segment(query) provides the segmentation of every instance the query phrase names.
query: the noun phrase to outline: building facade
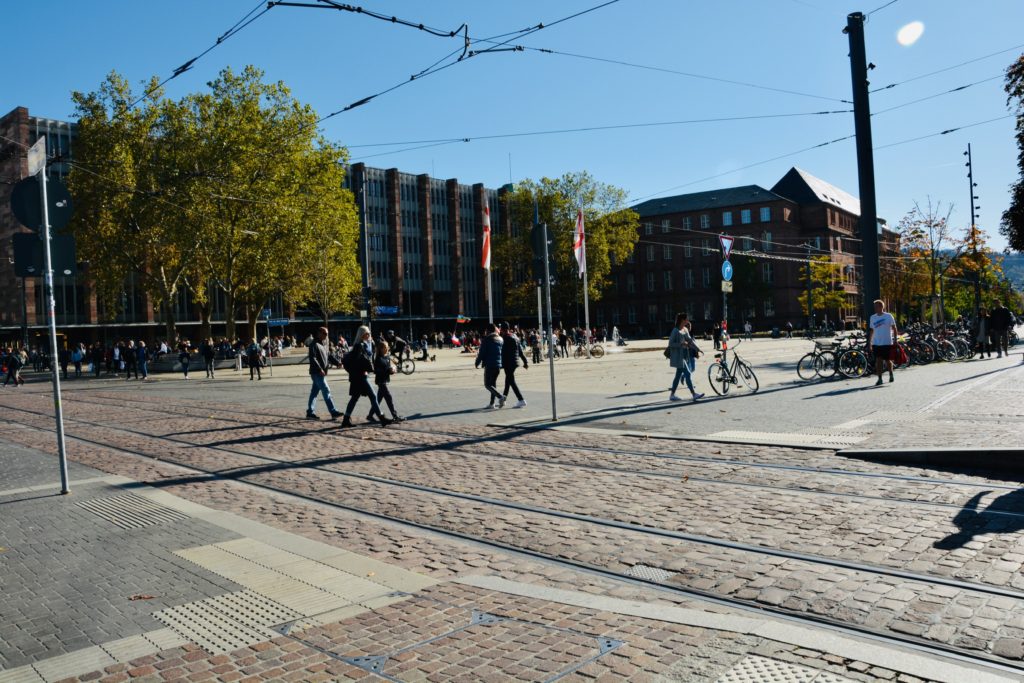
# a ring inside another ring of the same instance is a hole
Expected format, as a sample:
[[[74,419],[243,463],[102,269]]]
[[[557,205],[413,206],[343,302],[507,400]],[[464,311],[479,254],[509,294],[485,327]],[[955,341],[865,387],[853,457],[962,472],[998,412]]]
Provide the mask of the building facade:
[[[845,304],[816,313],[816,324],[857,325],[861,317],[860,242],[858,235],[859,201],[848,193],[798,168],[792,168],[770,189],[752,185],[653,199],[633,207],[640,215],[640,234],[635,253],[625,262],[613,266],[611,290],[594,305],[592,319],[599,326],[616,327],[633,336],[663,336],[671,326],[677,313],[686,312],[700,333],[724,318],[723,305],[728,307],[728,321],[734,330],[749,319],[758,331],[787,325],[803,328],[808,320],[798,297],[807,290],[806,267],[808,256],[827,256],[836,266],[832,288],[843,291]],[[719,235],[733,236],[733,290],[722,303],[722,254]],[[883,253],[895,253],[899,239],[880,222],[880,248]]]

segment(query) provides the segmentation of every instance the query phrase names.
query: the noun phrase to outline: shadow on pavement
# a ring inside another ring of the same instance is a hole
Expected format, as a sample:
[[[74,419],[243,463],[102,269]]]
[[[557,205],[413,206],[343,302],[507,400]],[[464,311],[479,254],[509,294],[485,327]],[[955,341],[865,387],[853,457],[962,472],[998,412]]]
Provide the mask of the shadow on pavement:
[[[1019,513],[1024,507],[1024,490],[1019,489],[997,497],[981,512],[976,511],[981,499],[992,491],[984,491],[977,494],[970,499],[952,520],[959,530],[955,533],[937,541],[932,546],[938,549],[951,550],[963,547],[977,535],[984,533],[1012,533],[1024,529],[1024,516],[1017,517],[991,514],[993,512],[1010,512]]]

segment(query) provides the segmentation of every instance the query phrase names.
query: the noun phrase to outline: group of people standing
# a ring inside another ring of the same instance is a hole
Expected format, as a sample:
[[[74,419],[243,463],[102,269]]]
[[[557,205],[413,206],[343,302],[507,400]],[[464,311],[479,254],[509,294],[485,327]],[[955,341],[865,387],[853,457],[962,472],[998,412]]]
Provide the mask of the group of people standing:
[[[1008,357],[1009,336],[1014,324],[1014,317],[1010,310],[1000,301],[996,301],[991,311],[984,307],[980,308],[978,317],[973,330],[978,358],[985,356],[990,358],[994,346],[997,353],[997,358],[1001,358],[1005,353]]]

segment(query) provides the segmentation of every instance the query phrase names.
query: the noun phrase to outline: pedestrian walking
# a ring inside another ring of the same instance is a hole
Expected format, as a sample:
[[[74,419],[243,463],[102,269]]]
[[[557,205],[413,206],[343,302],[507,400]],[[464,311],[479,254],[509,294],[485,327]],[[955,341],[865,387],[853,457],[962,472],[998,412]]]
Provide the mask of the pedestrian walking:
[[[212,339],[208,338],[201,347],[201,352],[204,362],[204,366],[206,374],[206,378],[212,379],[215,378],[215,368],[216,350]]]
[[[148,356],[145,341],[140,340],[136,348],[137,368],[141,375],[141,380],[148,380]]]
[[[669,400],[674,401],[684,400],[676,394],[681,379],[685,380],[686,385],[690,392],[693,401],[699,400],[705,394],[696,392],[693,385],[691,375],[695,368],[696,358],[700,356],[701,352],[690,332],[689,324],[685,313],[679,313],[676,318],[675,327],[670,334],[668,347],[666,352],[670,361],[670,367],[675,369]]]
[[[997,353],[997,357],[1001,358],[1005,354],[1008,358],[1009,354],[1008,349],[1009,333],[1012,323],[1012,315],[1008,308],[1004,306],[1001,301],[996,301],[993,309],[990,315],[990,319],[992,331],[992,342],[996,347]]]
[[[713,328],[712,333],[714,348],[716,350],[721,350],[722,328],[720,323],[716,322]]]
[[[5,388],[9,382],[13,382],[15,389],[25,382],[20,375],[20,371],[23,365],[23,360],[19,351],[10,348],[6,348],[5,353],[4,361],[7,371],[3,385]]]
[[[874,300],[874,307],[875,312],[869,319],[867,345],[874,353],[877,379],[875,386],[883,385],[882,373],[884,369],[888,368],[890,383],[894,382],[894,365],[892,361],[898,334],[895,320],[891,313],[886,312],[884,302],[880,300]]]
[[[978,358],[985,357],[991,358],[991,324],[990,317],[986,308],[982,306],[979,310],[978,319],[975,326],[975,339],[977,343]]]
[[[124,350],[123,359],[125,367],[126,380],[130,380],[133,373],[135,379],[138,379],[138,361],[137,350],[134,342],[130,340]]]
[[[189,373],[190,359],[189,350],[187,344],[182,343],[179,348],[179,353],[178,358],[183,374],[185,380],[189,380]]]
[[[74,366],[74,377],[79,380],[82,376],[82,364],[84,357],[84,353],[80,344],[75,346],[71,354],[71,361]]]
[[[250,381],[253,381],[254,375],[258,380],[262,380],[261,371],[261,349],[255,338],[252,338],[246,350],[248,363],[250,372]]]
[[[395,367],[389,356],[390,347],[386,341],[379,341],[376,346],[376,352],[373,363],[374,381],[377,387],[376,395],[378,406],[384,401],[387,405],[392,416],[392,422],[400,422],[404,421],[395,408],[393,397],[389,389],[390,378],[395,372]],[[374,422],[374,417],[372,411],[367,417],[367,421]],[[424,349],[426,340],[424,337]]]
[[[749,341],[752,339],[753,326],[750,320],[746,320],[744,324],[744,329],[745,339]]]
[[[792,322],[788,321],[785,325],[786,337],[788,338],[792,338],[793,326]]]
[[[95,342],[91,351],[91,361],[94,378],[99,378],[105,358],[104,348],[100,342]]]
[[[511,387],[518,401],[513,408],[525,408],[527,404],[515,380],[515,373],[521,360],[523,369],[527,369],[529,365],[520,345],[518,337],[510,331],[509,323],[503,322],[500,327],[502,342],[502,366],[505,376],[505,381],[502,399],[506,402]]]
[[[481,341],[475,362],[477,368],[484,367],[484,385],[490,395],[490,401],[487,407],[492,409],[496,407],[500,409],[504,406],[505,400],[501,393],[497,391],[496,384],[502,368],[503,343],[494,324],[487,324],[485,335]]]
[[[345,355],[343,363],[349,377],[349,401],[344,414],[342,427],[352,427],[351,416],[360,397],[365,396],[369,398],[371,405],[370,416],[376,415],[380,423],[385,426],[391,423],[382,413],[367,373],[373,372],[372,339],[370,329],[366,326],[361,326],[357,331],[350,351]],[[324,332],[327,328],[321,328]]]
[[[307,404],[306,419],[319,419],[315,412],[317,396],[321,393],[331,418],[335,419],[343,414],[336,408],[326,379],[329,369],[329,356],[330,350],[327,340],[329,332],[326,327],[320,327],[317,331],[316,339],[308,346],[309,370],[312,384]]]

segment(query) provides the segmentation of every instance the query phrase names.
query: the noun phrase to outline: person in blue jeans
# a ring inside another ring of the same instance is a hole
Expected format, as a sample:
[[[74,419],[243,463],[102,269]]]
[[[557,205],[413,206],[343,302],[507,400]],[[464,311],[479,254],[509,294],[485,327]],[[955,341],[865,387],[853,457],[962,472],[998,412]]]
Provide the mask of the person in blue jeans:
[[[317,329],[316,338],[309,344],[309,369],[312,385],[307,406],[306,418],[314,420],[319,419],[315,412],[316,402],[318,394],[322,394],[332,420],[342,415],[335,407],[326,378],[329,367],[329,350],[327,341],[328,331],[326,327],[321,327]]]
[[[694,369],[696,359],[701,353],[689,331],[689,326],[686,313],[677,314],[675,327],[670,335],[668,347],[668,355],[671,367],[675,369],[669,400],[674,401],[684,400],[675,394],[681,379],[684,379],[694,401],[703,397],[703,393],[697,393],[694,389],[691,374]]]
[[[140,340],[135,350],[137,361],[137,367],[142,376],[142,380],[148,380],[148,359],[146,346],[145,342]]]

